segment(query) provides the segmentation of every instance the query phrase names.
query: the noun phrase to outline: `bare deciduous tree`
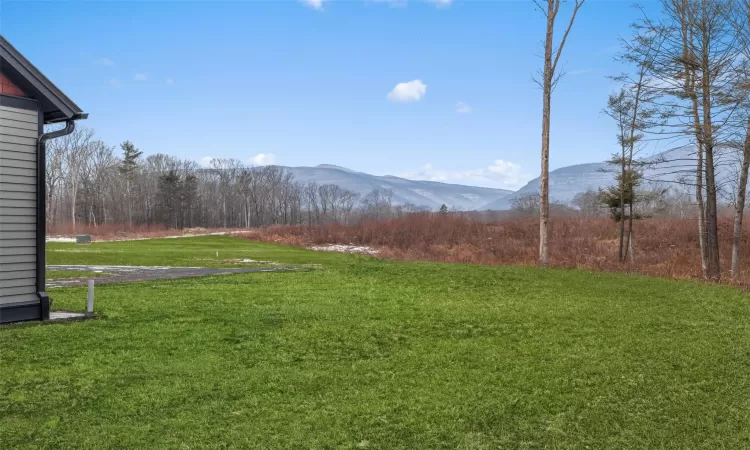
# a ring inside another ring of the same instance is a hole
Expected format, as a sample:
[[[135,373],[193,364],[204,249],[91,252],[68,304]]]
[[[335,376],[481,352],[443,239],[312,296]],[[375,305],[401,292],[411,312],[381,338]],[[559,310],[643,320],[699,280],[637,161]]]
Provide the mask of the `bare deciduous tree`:
[[[554,36],[554,30],[561,4],[561,0],[535,0],[536,7],[546,16],[546,31],[544,49],[544,61],[541,73],[541,80],[536,80],[542,89],[543,95],[541,161],[540,219],[540,238],[539,261],[541,265],[547,265],[549,256],[548,234],[549,214],[550,209],[549,202],[549,153],[551,110],[551,98],[552,92],[562,73],[557,72],[558,64],[565,44],[578,12],[586,0],[575,0],[571,16],[561,40],[555,49]]]
[[[737,186],[734,204],[735,210],[733,232],[733,239],[731,265],[731,271],[732,281],[738,282],[740,273],[740,260],[743,237],[743,222],[748,180],[748,172],[750,168],[750,0],[738,0],[732,4],[732,23],[736,32],[738,44],[740,48],[740,60],[737,65],[737,77],[731,102],[740,105],[741,119],[747,120],[744,129],[738,126],[738,143],[734,147],[741,149],[741,161],[737,178]],[[744,142],[742,142],[742,131],[744,131]]]
[[[248,166],[235,159],[215,159],[205,168],[192,161],[158,153],[142,159],[134,144],[126,141],[122,158],[115,155],[115,149],[94,138],[93,130],[82,128],[66,139],[53,140],[47,148],[48,219],[50,224],[82,222],[95,226],[103,224],[154,225],[179,228],[198,226],[209,227],[251,227],[281,224],[319,224],[337,221],[346,223],[359,218],[386,218],[405,213],[426,209],[406,205],[395,209],[390,191],[375,190],[361,202],[359,194],[335,185],[302,184],[295,181],[291,173],[278,166]]]
[[[79,190],[81,185],[82,173],[89,161],[93,152],[93,147],[92,143],[94,135],[93,130],[85,128],[80,128],[75,130],[70,134],[58,140],[60,146],[62,162],[67,175],[64,182],[68,193],[70,221],[75,231],[77,205]]]
[[[664,12],[659,21],[653,21],[647,18],[637,25],[641,39],[647,42],[649,38],[658,37],[659,46],[647,48],[653,53],[647,68],[650,85],[655,87],[654,104],[660,107],[664,116],[670,119],[661,127],[660,135],[673,139],[692,139],[696,147],[693,183],[698,211],[698,222],[702,267],[705,277],[715,281],[720,279],[717,196],[719,188],[716,179],[720,151],[731,141],[732,131],[736,124],[738,105],[735,101],[728,101],[736,84],[740,49],[732,23],[732,0],[661,0]]]

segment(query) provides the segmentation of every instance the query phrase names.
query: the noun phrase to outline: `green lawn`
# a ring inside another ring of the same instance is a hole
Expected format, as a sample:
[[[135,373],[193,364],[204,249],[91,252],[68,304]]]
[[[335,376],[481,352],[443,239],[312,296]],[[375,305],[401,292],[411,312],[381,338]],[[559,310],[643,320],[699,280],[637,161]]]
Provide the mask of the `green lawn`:
[[[103,319],[52,325],[31,324],[0,328],[0,448],[376,448],[380,449],[591,448],[750,448],[750,297],[736,289],[673,281],[579,271],[382,261],[360,256],[317,253],[224,237],[94,244],[85,252],[62,252],[76,246],[50,245],[49,263],[146,264],[211,264],[210,252],[227,252],[226,258],[251,258],[295,264],[321,264],[320,270],[280,273],[260,273],[97,287],[97,308]],[[50,290],[55,307],[82,310],[85,304],[85,287]]]
[[[46,279],[49,280],[61,279],[80,278],[86,278],[103,277],[111,275],[103,272],[84,271],[56,270],[46,270]]]
[[[47,243],[47,264],[52,265],[66,264],[71,265],[163,265],[187,267],[244,267],[271,262],[290,264],[308,264],[335,263],[340,260],[340,255],[333,255],[327,252],[312,252],[296,248],[263,243],[252,243],[246,240],[227,236],[210,236],[175,239],[162,239],[116,242],[96,242],[89,246],[78,246],[73,243]],[[241,262],[249,259],[258,263]]]

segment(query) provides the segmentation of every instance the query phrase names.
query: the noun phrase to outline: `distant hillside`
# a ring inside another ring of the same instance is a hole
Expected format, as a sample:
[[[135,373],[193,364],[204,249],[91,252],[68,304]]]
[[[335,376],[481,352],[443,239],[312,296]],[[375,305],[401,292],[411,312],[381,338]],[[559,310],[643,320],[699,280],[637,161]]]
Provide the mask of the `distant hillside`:
[[[614,183],[614,174],[603,170],[612,171],[612,166],[603,162],[597,163],[582,164],[563,167],[550,172],[550,200],[568,203],[572,201],[576,194],[592,189],[604,188]],[[685,177],[691,178],[695,169],[696,151],[694,146],[688,145],[669,150],[644,159],[656,163],[645,170],[644,177],[647,182],[657,182],[662,183],[666,186],[679,186],[676,182]],[[538,193],[540,189],[540,178],[535,178],[516,192],[488,203],[478,209],[485,210],[509,210],[513,199],[525,195]],[[729,155],[720,155],[717,165],[719,169],[717,175],[717,184],[724,185],[730,176],[730,168],[726,163],[729,159]]]
[[[333,165],[324,164],[314,167],[283,167],[301,182],[315,181],[319,184],[335,184],[363,195],[377,188],[392,190],[394,203],[399,204],[411,203],[437,210],[442,204],[461,210],[509,210],[514,198],[530,194],[538,194],[540,187],[540,178],[533,179],[516,192],[500,189],[495,189],[427,181],[417,181],[391,176],[376,176]],[[550,201],[570,203],[576,195],[589,189],[605,188],[615,181],[611,166],[603,162],[565,166],[550,172]],[[644,159],[658,163],[645,170],[645,179],[649,182],[659,182],[667,186],[678,186],[677,181],[681,178],[693,178],[695,167],[695,146],[689,145],[672,149]],[[729,154],[719,152],[717,182],[721,186],[729,186],[731,167]]]
[[[393,176],[376,176],[333,165],[323,164],[315,167],[283,167],[289,172],[300,182],[305,182],[313,181],[319,184],[334,184],[346,189],[356,192],[363,196],[375,189],[389,189],[393,191],[393,200],[395,204],[404,204],[409,203],[420,206],[425,206],[435,210],[444,204],[451,208],[463,210],[473,210],[513,193],[508,190],[487,188],[427,181],[420,181],[410,180]]]
[[[550,172],[550,201],[571,202],[577,193],[583,192],[590,188],[595,189],[606,186],[613,182],[613,174],[602,172],[602,169],[610,169],[606,163],[590,163],[563,167]],[[535,178],[514,193],[484,205],[479,209],[486,210],[506,210],[511,209],[512,199],[531,194],[538,194],[541,186],[540,178]]]

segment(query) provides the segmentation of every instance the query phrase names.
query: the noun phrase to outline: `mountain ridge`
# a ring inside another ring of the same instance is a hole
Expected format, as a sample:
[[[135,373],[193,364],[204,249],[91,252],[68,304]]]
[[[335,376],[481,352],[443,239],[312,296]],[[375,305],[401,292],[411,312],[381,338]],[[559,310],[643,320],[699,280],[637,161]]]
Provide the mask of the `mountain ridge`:
[[[408,203],[436,210],[442,205],[461,210],[511,210],[513,200],[525,195],[539,194],[540,178],[534,178],[516,191],[423,180],[412,180],[392,175],[373,175],[332,164],[321,164],[314,167],[293,167],[279,166],[290,172],[299,181],[304,183],[313,181],[319,184],[336,184],[343,188],[356,192],[363,196],[375,189],[389,189],[393,191],[393,203],[402,205]],[[614,181],[614,172],[611,165],[604,161],[564,166],[550,171],[550,201],[570,203],[576,195],[589,189],[597,190],[611,185]],[[691,161],[695,161],[695,146],[685,144],[641,159],[655,163],[645,169],[645,179],[657,180],[668,185],[677,185],[680,177],[691,177]],[[728,179],[727,168],[721,168],[717,173],[718,181]]]
[[[278,166],[293,175],[296,180],[303,183],[314,182],[320,185],[329,184],[334,184],[364,196],[375,189],[390,189],[393,193],[393,203],[399,205],[410,204],[427,207],[433,210],[437,210],[444,204],[450,208],[462,210],[474,210],[485,204],[514,193],[510,190],[454,184],[425,180],[412,180],[391,175],[378,176],[356,171],[341,166],[330,164],[320,164],[314,167],[298,166]]]
[[[605,162],[577,164],[563,167],[550,171],[549,175],[550,191],[550,201],[569,203],[574,199],[575,195],[590,189],[596,190],[610,186],[615,182],[615,171],[610,163]],[[648,180],[657,181],[668,186],[677,186],[680,182],[678,178],[695,176],[691,172],[692,162],[688,163],[684,161],[696,161],[696,150],[694,145],[685,145],[663,151],[647,157],[641,158],[641,161],[653,163],[644,169],[644,178]],[[533,179],[514,193],[492,201],[479,208],[481,210],[506,210],[511,209],[513,200],[525,195],[538,194],[541,186],[540,177]],[[717,180],[724,179],[729,176],[728,169],[724,167],[717,170]]]

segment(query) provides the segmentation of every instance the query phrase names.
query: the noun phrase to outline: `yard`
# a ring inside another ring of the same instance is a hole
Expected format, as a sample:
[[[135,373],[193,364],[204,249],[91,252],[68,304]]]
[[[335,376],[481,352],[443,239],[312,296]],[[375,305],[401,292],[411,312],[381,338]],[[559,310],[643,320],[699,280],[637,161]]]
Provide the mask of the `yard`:
[[[389,261],[360,256],[316,252],[222,236],[94,244],[89,247],[49,243],[48,263],[232,267],[273,262],[307,269],[293,272],[250,273],[166,281],[104,285],[97,287],[98,320],[45,325],[27,324],[0,328],[0,448],[462,448],[741,448],[750,446],[750,296],[734,288],[627,275],[570,270]],[[51,289],[54,309],[84,310],[86,288]]]

